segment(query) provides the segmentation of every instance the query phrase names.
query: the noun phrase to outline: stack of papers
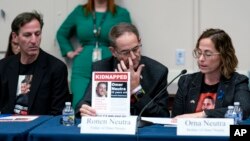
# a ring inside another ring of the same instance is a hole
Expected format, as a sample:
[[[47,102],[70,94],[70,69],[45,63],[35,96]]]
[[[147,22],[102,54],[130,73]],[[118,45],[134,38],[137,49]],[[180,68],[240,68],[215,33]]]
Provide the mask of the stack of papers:
[[[142,117],[142,120],[147,121],[149,121],[155,124],[163,124],[165,126],[169,126],[172,127],[170,126],[176,127],[177,123],[175,122],[176,123],[172,122],[172,118],[163,118],[149,117]]]

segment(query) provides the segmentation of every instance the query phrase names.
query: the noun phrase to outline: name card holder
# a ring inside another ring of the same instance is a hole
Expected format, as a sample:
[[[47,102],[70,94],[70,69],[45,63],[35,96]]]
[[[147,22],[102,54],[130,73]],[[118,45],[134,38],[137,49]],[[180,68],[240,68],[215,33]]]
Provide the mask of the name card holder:
[[[177,135],[192,136],[229,136],[230,134],[230,125],[232,125],[234,124],[234,120],[233,119],[225,118],[179,118],[181,119],[177,119]]]
[[[80,133],[95,134],[122,134],[135,135],[136,131],[136,120],[137,116],[119,117],[97,117],[99,116],[93,117],[87,116],[83,116],[81,119],[81,128]]]

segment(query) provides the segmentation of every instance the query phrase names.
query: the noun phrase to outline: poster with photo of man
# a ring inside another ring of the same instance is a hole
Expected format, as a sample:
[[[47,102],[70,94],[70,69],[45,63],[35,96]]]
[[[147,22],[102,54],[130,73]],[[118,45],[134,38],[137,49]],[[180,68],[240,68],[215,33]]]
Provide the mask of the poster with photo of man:
[[[130,77],[129,72],[93,72],[92,79],[92,107],[96,109],[98,117],[99,116],[129,116],[130,114]]]
[[[22,115],[26,115],[28,114],[27,110],[28,112],[28,96],[30,91],[32,79],[33,75],[19,75],[18,82],[16,97],[16,102],[14,110],[15,115],[16,114]]]

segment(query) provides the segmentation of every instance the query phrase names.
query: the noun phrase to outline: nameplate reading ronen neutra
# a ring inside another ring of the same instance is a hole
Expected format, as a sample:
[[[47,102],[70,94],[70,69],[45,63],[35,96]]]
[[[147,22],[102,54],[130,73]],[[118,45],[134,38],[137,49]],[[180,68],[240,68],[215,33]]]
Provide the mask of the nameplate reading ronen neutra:
[[[120,117],[95,117],[83,116],[81,120],[81,133],[100,134],[125,134],[134,135],[136,131],[136,116]]]
[[[177,135],[194,136],[229,136],[230,134],[230,125],[233,125],[234,123],[233,119],[225,118],[181,118],[177,120]]]

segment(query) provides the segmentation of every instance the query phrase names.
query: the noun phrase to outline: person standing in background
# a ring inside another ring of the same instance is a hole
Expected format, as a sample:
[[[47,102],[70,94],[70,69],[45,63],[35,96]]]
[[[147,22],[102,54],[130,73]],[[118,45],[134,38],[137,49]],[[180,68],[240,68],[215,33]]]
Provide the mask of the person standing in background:
[[[12,34],[11,32],[9,36],[9,37],[7,50],[5,56],[6,57],[17,54],[20,52],[20,48],[18,44],[14,39],[13,41]]]
[[[227,110],[227,107],[234,104],[234,102],[240,102],[241,107],[243,110],[243,118],[246,119],[250,114],[250,94],[248,86],[249,80],[245,75],[240,74],[236,72],[236,68],[238,64],[238,60],[236,56],[235,50],[230,37],[224,30],[218,29],[206,29],[199,38],[193,51],[193,56],[197,59],[197,63],[200,71],[195,73],[182,76],[179,80],[177,93],[175,97],[172,114],[175,120],[179,118],[203,118],[207,117],[214,118],[223,118]],[[214,99],[215,105],[209,109],[202,109],[202,102],[205,96],[210,96]]]
[[[78,5],[68,16],[57,31],[57,38],[61,52],[62,56],[64,56],[71,60],[72,60],[72,71],[70,83],[71,89],[73,96],[73,108],[81,98],[86,89],[91,77],[91,68],[92,62],[106,58],[111,56],[111,53],[109,49],[109,44],[108,33],[112,26],[118,23],[123,22],[131,22],[129,12],[125,9],[115,4],[114,0],[88,0],[87,4],[82,5]],[[75,36],[79,42],[81,46],[74,48],[70,39],[73,36]]]

